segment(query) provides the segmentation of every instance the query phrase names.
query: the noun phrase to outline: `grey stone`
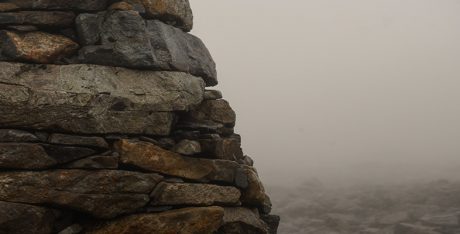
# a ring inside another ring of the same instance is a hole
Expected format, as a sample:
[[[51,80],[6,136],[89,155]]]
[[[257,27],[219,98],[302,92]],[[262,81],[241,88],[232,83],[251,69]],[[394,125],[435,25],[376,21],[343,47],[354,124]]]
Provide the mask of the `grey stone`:
[[[211,158],[227,160],[235,161],[242,160],[244,156],[241,146],[241,137],[238,135],[233,135],[230,137],[226,137],[222,138],[218,135],[215,135],[214,137],[206,139],[200,139],[199,141],[202,147],[203,155],[207,156]]]
[[[5,234],[23,234],[27,233],[40,234],[48,234],[52,232],[53,227],[56,217],[56,213],[54,210],[25,204],[14,203],[4,202],[0,201],[0,233]]]
[[[267,225],[269,230],[269,234],[277,234],[278,229],[280,221],[281,220],[280,216],[276,215],[262,215],[261,218]]]
[[[215,100],[222,99],[223,96],[222,95],[221,91],[217,90],[205,90],[204,96],[204,100]]]
[[[50,143],[64,145],[72,145],[83,146],[100,148],[104,149],[108,149],[109,147],[108,143],[106,142],[104,138],[100,137],[96,137],[78,136],[74,135],[58,134],[53,134],[48,138],[48,142]]]
[[[75,15],[73,12],[51,11],[21,11],[17,12],[0,12],[0,25],[33,25],[38,27],[47,28],[55,28],[72,27],[74,23]]]
[[[202,152],[201,150],[201,146],[199,142],[190,140],[183,140],[174,146],[173,151],[180,154],[189,156],[192,155],[198,154]]]
[[[223,224],[217,233],[220,234],[234,234],[238,233],[259,234],[268,234],[268,228],[267,224],[263,222],[260,218],[258,214],[247,208],[239,207],[235,207],[233,208],[224,208],[224,219],[223,217],[224,222]]]
[[[58,66],[54,65],[36,66],[27,64],[0,62],[1,73],[0,74],[0,127],[7,128],[24,127],[42,130],[57,130],[70,133],[83,134],[130,134],[169,135],[173,121],[174,115],[171,111],[186,110],[202,101],[204,85],[202,80],[184,73],[172,72],[139,71],[122,68],[93,65],[74,65]],[[133,91],[139,89],[144,91],[145,95],[138,95]]]
[[[77,29],[82,44],[86,45],[79,52],[79,62],[84,63],[91,63],[104,65],[119,66],[140,69],[147,69],[164,70],[185,72],[193,75],[202,77],[208,86],[213,86],[217,84],[217,77],[215,64],[208,50],[200,39],[192,35],[185,33],[181,30],[156,20],[144,20],[136,11],[109,11],[96,14],[83,14],[77,17],[76,24]]]
[[[0,129],[0,142],[35,142],[39,141],[39,138],[35,135],[26,131],[10,129]]]
[[[77,224],[74,224],[70,226],[59,232],[58,234],[78,234],[82,232],[83,231],[83,227],[81,225]]]
[[[81,159],[62,166],[63,168],[76,169],[116,169],[118,168],[118,164],[119,158],[114,156],[101,156],[97,155],[99,156],[93,156]]]
[[[271,212],[272,204],[270,199],[268,195],[266,194],[265,189],[254,167],[243,166],[246,174],[248,178],[248,186],[242,192],[242,196],[241,201],[246,205],[258,207],[262,214],[268,214]]]
[[[152,200],[151,205],[157,205],[161,206],[165,205],[184,206],[200,206],[223,205],[239,205],[240,203],[239,199],[241,195],[240,191],[237,188],[229,186],[220,186],[208,184],[199,184],[177,183],[160,183],[155,189],[151,196]]]
[[[9,0],[0,3],[0,12],[11,11],[15,11],[23,9],[38,10],[64,10],[87,11],[98,11],[106,9],[108,5],[109,0],[77,0],[79,1],[71,0],[41,0],[39,1],[35,0]]]
[[[45,169],[55,165],[58,163],[56,159],[48,155],[44,148],[40,145],[36,144],[22,143],[0,143],[0,169]]]
[[[34,204],[48,204],[62,206],[78,211],[90,214],[98,218],[112,218],[119,215],[132,212],[148,204],[149,200],[149,194],[161,179],[160,175],[123,171],[112,171],[106,170],[96,171],[74,170],[53,170],[55,171],[33,172],[4,172],[0,173],[0,201],[16,202]]]
[[[84,147],[64,146],[42,144],[43,147],[48,155],[56,160],[58,164],[68,163],[69,162],[80,159],[90,156],[94,155],[98,152],[93,149],[88,148]]]

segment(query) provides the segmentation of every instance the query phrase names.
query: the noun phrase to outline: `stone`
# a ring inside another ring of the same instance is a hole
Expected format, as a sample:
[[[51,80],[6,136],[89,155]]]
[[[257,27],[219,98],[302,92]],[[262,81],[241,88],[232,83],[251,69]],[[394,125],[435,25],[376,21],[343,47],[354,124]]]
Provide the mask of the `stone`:
[[[224,224],[220,228],[217,234],[234,234],[239,233],[262,234],[268,234],[268,228],[267,224],[263,222],[260,218],[258,214],[247,208],[241,207],[233,207],[229,208],[224,208]]]
[[[25,32],[38,31],[39,29],[38,27],[30,25],[11,25],[4,27],[8,30],[17,31]]]
[[[21,130],[7,129],[0,129],[0,142],[38,142],[39,138],[35,135],[26,131]]]
[[[94,150],[89,148],[84,147],[64,146],[42,144],[43,147],[48,155],[56,160],[58,164],[68,163],[69,162],[80,159],[90,156],[94,155],[98,152]]]
[[[158,206],[170,205],[177,206],[200,206],[223,205],[233,206],[240,204],[239,197],[240,199],[241,193],[237,188],[229,186],[220,186],[208,184],[171,183],[160,183],[155,189],[151,196],[152,200],[151,205]]]
[[[199,142],[185,139],[185,140],[180,141],[179,143],[174,146],[173,151],[180,154],[189,156],[201,153],[201,146]]]
[[[270,214],[272,205],[269,196],[266,194],[265,189],[256,172],[254,168],[245,166],[245,171],[247,174],[249,183],[247,188],[242,192],[242,196],[241,201],[244,203],[242,204],[258,207],[260,211],[264,214]]]
[[[72,27],[74,23],[75,13],[71,12],[53,11],[20,11],[18,12],[0,12],[0,26],[11,25],[31,25],[46,29],[53,28],[59,28]]]
[[[53,170],[55,171],[32,172],[0,172],[0,201],[34,204],[47,204],[57,206],[62,206],[77,211],[86,213],[98,218],[112,218],[122,214],[130,213],[147,205],[149,201],[149,195],[155,186],[162,179],[160,175],[123,171],[115,171],[105,170],[97,171],[75,170]]]
[[[82,14],[77,17],[76,22],[77,31],[82,44],[85,45],[79,52],[78,62],[85,63],[125,67],[139,69],[149,69],[185,72],[203,78],[207,86],[213,86],[217,84],[217,77],[215,64],[208,50],[200,39],[192,35],[185,33],[181,30],[156,20],[144,20],[136,11],[109,11],[96,14]]]
[[[76,169],[116,169],[118,168],[118,164],[119,158],[114,156],[101,156],[97,155],[99,156],[93,156],[81,159],[62,166],[63,168]]]
[[[87,234],[141,234],[145,233],[166,234],[174,233],[193,234],[212,234],[218,229],[221,224],[224,212],[222,208],[218,207],[203,207],[201,208],[187,208],[151,214],[139,214],[128,216],[112,221],[107,221],[92,229],[87,231]]]
[[[3,169],[45,169],[55,165],[58,163],[56,159],[48,155],[44,148],[40,145],[36,144],[20,143],[0,143],[0,168]]]
[[[81,225],[77,224],[74,224],[70,226],[59,232],[58,234],[78,234],[82,232],[83,231],[83,227]]]
[[[56,212],[51,209],[40,207],[24,204],[4,202],[0,201],[0,233],[9,234],[23,234],[27,233],[42,234],[47,234],[52,233],[53,227],[56,218]]]
[[[131,0],[132,2],[137,3],[142,5],[145,12],[146,17],[153,19],[158,19],[166,23],[179,28],[187,32],[191,31],[193,27],[193,14],[188,0],[177,0],[173,1],[165,0]]]
[[[193,129],[191,130],[197,129],[201,131],[207,132],[211,132],[224,133],[224,135],[229,135],[228,132],[225,134],[226,131],[225,128],[233,128],[235,125],[236,117],[235,113],[226,100],[221,99],[219,100],[206,100],[201,103],[198,107],[183,115],[181,117],[178,124],[178,128]],[[230,134],[233,132],[232,130]]]
[[[78,134],[128,134],[169,135],[174,118],[172,111],[187,110],[202,101],[204,86],[203,80],[184,73],[171,72],[140,71],[121,68],[82,64],[58,66],[54,65],[38,66],[28,64],[0,62],[1,73],[0,74],[0,128],[12,128],[17,127],[41,130],[50,130]],[[144,95],[136,94],[135,90],[142,90]]]
[[[127,2],[121,1],[123,2],[117,2],[110,5],[109,9],[112,10],[130,11],[131,11],[135,10],[134,6]]]
[[[76,53],[79,47],[79,45],[70,39],[60,35],[56,35],[38,31],[34,32],[15,32],[3,30],[0,33],[0,43],[2,47],[2,54],[8,58],[13,60],[46,64],[58,62],[62,58],[70,56]]]
[[[241,137],[238,135],[233,135],[230,137],[226,137],[222,138],[218,135],[211,138],[201,139],[199,141],[202,146],[203,155],[207,156],[211,158],[227,160],[235,161],[242,160],[244,156],[241,146]]]
[[[433,230],[432,228],[419,225],[410,224],[406,223],[400,223],[402,224],[397,224],[394,229],[394,234],[442,234],[438,232]]]
[[[151,143],[128,140],[121,140],[115,143],[115,148],[120,155],[120,163],[123,164],[136,167],[148,171],[161,173],[167,175],[179,177],[192,180],[204,182],[211,181],[222,182],[230,184],[235,184],[236,179],[241,168],[240,165],[234,162],[222,160],[214,160],[188,157],[163,149]],[[244,181],[244,179],[246,175],[242,175]]]
[[[79,1],[71,0],[39,0],[41,1],[33,0],[7,0],[9,1],[0,3],[0,12],[9,11],[15,11],[23,9],[34,10],[63,10],[86,11],[100,11],[106,9],[108,5],[109,0],[77,0]]]
[[[281,219],[280,216],[276,215],[262,215],[261,218],[267,225],[268,227],[268,233],[271,234],[277,234],[278,229],[280,222]]]
[[[223,96],[222,95],[221,91],[215,90],[205,90],[204,96],[204,100],[215,100],[222,99]]]
[[[71,135],[61,134],[51,134],[48,139],[48,142],[54,144],[67,145],[71,145],[82,146],[100,148],[104,149],[108,149],[109,147],[108,143],[106,142],[104,138],[100,137],[82,136]]]

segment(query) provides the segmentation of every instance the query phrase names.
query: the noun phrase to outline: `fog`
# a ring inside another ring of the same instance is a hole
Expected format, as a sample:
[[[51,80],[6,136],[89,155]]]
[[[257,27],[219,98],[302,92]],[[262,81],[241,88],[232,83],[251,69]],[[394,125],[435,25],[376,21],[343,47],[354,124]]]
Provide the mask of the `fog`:
[[[313,176],[327,182],[352,183],[369,182],[374,183],[407,181],[423,179],[453,178],[460,175],[460,91],[460,0],[291,0],[287,1],[237,0],[228,1],[208,0],[191,0],[195,18],[194,34],[203,39],[217,62],[220,84],[216,88],[221,90],[238,114],[237,130],[242,136],[245,153],[254,158],[261,177],[267,185],[294,185]]]

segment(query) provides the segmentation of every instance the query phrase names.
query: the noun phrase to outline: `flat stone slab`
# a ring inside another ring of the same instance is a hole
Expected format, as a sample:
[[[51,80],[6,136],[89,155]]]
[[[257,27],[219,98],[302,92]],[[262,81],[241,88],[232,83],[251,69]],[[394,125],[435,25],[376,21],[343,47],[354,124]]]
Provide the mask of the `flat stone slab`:
[[[155,214],[140,214],[128,216],[112,221],[105,222],[86,232],[88,234],[123,234],[144,233],[167,234],[177,233],[190,234],[213,234],[219,227],[221,225],[224,211],[221,207],[202,207],[200,208],[188,208],[173,210]]]
[[[39,10],[65,10],[88,11],[98,11],[106,9],[108,5],[109,0],[46,0],[39,0],[41,1],[33,0],[8,0],[8,1],[0,3],[0,12],[8,11],[12,11],[24,9]]]
[[[237,188],[229,186],[220,186],[209,184],[200,184],[178,183],[160,183],[152,194],[152,201],[151,205],[161,206],[170,205],[179,206],[181,205],[196,206],[227,205],[232,206],[240,204],[239,197],[240,199],[241,193]]]
[[[55,171],[33,172],[4,172],[0,173],[0,201],[34,204],[49,204],[63,206],[78,211],[90,214],[98,218],[112,218],[119,215],[135,211],[149,203],[149,195],[162,177],[156,174],[147,174],[134,172],[105,170],[97,171],[73,170],[53,170]]]
[[[33,25],[38,27],[49,28],[59,28],[72,27],[76,16],[74,12],[50,11],[21,11],[17,12],[0,12],[0,26],[9,25]]]
[[[145,71],[85,64],[60,66],[56,65],[35,65],[16,63],[0,62],[0,128],[28,128],[42,130],[52,130],[80,134],[108,134],[113,133],[126,134],[169,135],[174,116],[171,112],[187,110],[202,102],[204,91],[204,84],[203,80],[185,73]]]
[[[143,169],[148,171],[161,173],[167,175],[203,182],[213,181],[222,182],[239,186],[248,182],[244,171],[238,163],[224,160],[216,160],[197,158],[182,156],[174,152],[163,149],[153,144],[145,142],[129,140],[121,140],[114,144],[117,151],[120,155],[120,163],[123,164]]]

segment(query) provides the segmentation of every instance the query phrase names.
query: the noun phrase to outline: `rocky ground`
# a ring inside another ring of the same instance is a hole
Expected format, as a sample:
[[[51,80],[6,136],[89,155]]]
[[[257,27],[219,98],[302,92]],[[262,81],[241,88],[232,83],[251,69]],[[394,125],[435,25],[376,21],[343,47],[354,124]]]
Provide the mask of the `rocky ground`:
[[[275,206],[276,213],[280,214],[282,222],[278,233],[285,234],[460,234],[460,181],[439,180],[425,183],[377,186],[357,186],[345,188],[327,188],[317,181],[309,181],[295,188],[288,189],[274,186],[270,190]]]

